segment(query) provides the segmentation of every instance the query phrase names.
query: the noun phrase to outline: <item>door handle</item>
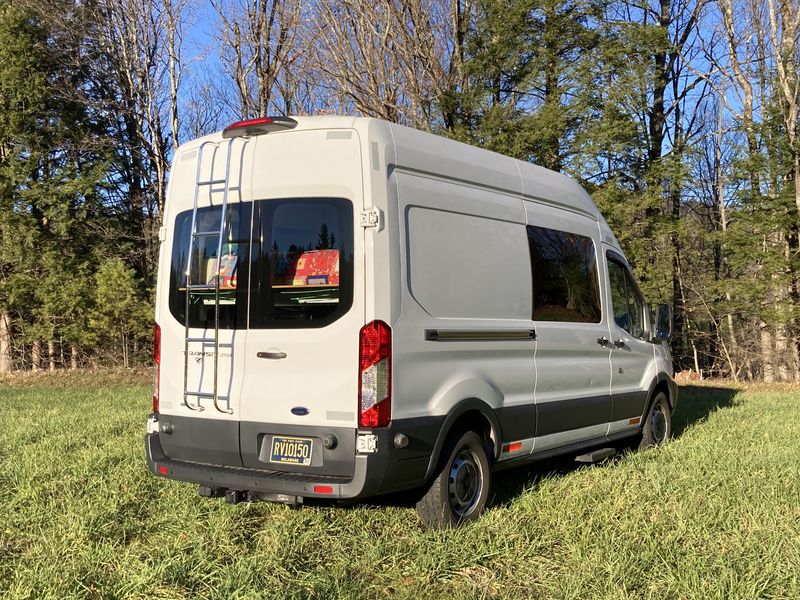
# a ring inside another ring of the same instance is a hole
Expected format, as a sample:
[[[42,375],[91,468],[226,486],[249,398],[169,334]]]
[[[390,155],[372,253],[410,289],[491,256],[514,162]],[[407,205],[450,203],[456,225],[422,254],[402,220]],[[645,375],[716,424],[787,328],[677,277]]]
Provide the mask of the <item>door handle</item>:
[[[606,346],[610,343],[609,339],[604,336],[603,337],[597,338],[597,343],[604,347]]]
[[[283,359],[287,357],[287,355],[285,352],[277,351],[270,351],[266,352],[258,352],[257,355],[258,358],[271,359],[275,360],[279,359]]]
[[[626,345],[624,340],[623,339],[619,339],[615,341],[614,340],[614,345],[618,348],[624,348]]]

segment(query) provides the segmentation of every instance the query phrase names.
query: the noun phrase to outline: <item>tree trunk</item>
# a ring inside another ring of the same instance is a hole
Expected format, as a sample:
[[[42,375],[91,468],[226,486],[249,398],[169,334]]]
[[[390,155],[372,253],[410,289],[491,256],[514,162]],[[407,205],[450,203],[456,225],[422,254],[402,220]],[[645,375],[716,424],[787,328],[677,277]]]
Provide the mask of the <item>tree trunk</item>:
[[[774,337],[767,323],[762,323],[760,335],[762,362],[762,377],[765,382],[770,383],[775,382],[775,371],[773,361],[774,350],[773,352]]]
[[[7,373],[12,371],[13,367],[12,344],[10,320],[10,315],[8,311],[4,309],[0,311],[0,373]]]
[[[48,340],[47,344],[48,350],[48,370],[53,373],[56,369],[55,352],[55,345],[52,340]]]
[[[70,348],[70,369],[74,371],[78,369],[79,365],[78,358],[78,348],[74,343]]]
[[[41,340],[35,340],[32,345],[31,355],[32,371],[37,372],[42,369],[42,347]]]

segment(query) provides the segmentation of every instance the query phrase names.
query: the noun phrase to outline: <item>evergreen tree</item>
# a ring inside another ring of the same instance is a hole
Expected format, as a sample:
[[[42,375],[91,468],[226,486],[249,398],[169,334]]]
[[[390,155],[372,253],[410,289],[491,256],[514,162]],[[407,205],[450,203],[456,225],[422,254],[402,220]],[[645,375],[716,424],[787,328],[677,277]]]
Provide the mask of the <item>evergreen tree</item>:
[[[82,103],[76,100],[74,92],[80,81],[80,74],[64,69],[59,62],[53,34],[46,21],[24,3],[9,3],[0,8],[0,191],[0,266],[3,276],[0,280],[0,303],[12,316],[12,332],[32,346],[32,360],[37,368],[43,341],[53,351],[57,341],[79,342],[80,337],[75,326],[83,309],[82,300],[88,296],[85,266],[97,249],[97,240],[91,237],[89,220],[96,212],[100,183],[106,175],[103,145]]]

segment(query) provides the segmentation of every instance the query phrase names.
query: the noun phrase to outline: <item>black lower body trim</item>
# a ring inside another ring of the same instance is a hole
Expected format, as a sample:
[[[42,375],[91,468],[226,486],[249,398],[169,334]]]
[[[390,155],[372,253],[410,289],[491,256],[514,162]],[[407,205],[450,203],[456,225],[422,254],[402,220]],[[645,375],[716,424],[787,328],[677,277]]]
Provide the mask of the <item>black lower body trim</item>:
[[[637,435],[641,433],[641,429],[637,429],[630,431],[624,431],[619,433],[592,439],[535,453],[516,458],[498,463],[496,463],[495,470],[500,471],[547,459],[579,452],[591,448],[603,446],[603,445],[620,441]]]
[[[647,406],[648,392],[644,389],[643,391],[629,392],[627,393],[613,394],[612,399],[612,411],[611,422],[619,421],[628,418],[642,417]]]
[[[612,407],[611,398],[608,394],[593,397],[538,403],[536,407],[537,416],[536,437],[607,423],[610,421]]]

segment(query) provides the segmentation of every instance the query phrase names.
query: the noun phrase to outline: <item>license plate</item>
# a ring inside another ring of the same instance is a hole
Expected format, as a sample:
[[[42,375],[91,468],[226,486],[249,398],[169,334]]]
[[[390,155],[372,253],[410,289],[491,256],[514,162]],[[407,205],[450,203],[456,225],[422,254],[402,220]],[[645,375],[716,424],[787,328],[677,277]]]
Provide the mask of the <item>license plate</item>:
[[[311,439],[279,436],[272,437],[270,462],[308,466],[311,464],[312,451],[312,445],[313,441]]]

